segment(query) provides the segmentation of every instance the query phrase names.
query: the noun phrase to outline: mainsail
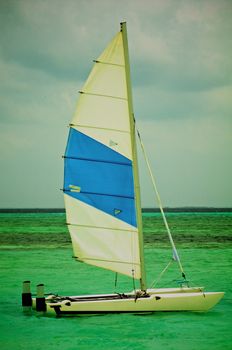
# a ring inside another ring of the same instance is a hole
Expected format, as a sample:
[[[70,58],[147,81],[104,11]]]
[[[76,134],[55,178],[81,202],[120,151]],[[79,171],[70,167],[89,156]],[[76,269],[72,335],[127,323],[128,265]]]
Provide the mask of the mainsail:
[[[137,175],[134,170],[135,162],[135,148],[133,122],[128,93],[127,46],[125,50],[125,31],[121,30],[113,39],[96,61],[90,74],[80,93],[77,108],[71,123],[67,145],[64,158],[64,192],[67,222],[71,236],[75,257],[80,261],[127,275],[141,280],[143,272],[143,260],[141,246],[141,215],[139,198],[137,194],[138,186],[135,182]]]

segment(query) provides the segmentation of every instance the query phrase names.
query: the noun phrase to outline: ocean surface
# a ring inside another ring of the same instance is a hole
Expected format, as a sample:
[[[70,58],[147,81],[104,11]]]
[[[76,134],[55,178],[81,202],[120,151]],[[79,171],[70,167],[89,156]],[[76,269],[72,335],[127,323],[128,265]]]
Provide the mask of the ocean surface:
[[[65,295],[129,291],[133,289],[133,281],[124,276],[119,276],[115,289],[115,273],[76,262],[72,257],[72,248],[63,213],[0,213],[0,255],[1,281],[0,294],[1,298],[0,337],[0,346],[2,350],[21,349],[39,350],[43,349],[50,350],[101,350],[128,350],[152,349],[179,350],[223,350],[232,350],[232,213],[221,212],[215,213],[205,213],[195,212],[181,213],[167,213],[167,217],[187,278],[192,286],[204,286],[209,291],[225,291],[225,296],[219,304],[207,313],[189,312],[177,312],[153,313],[145,315],[131,314],[110,314],[98,316],[86,316],[59,318],[33,314],[24,314],[21,307],[21,295],[22,281],[31,280],[33,293],[38,283],[44,283],[46,293],[57,293]],[[143,217],[147,279],[149,285],[158,280],[158,276],[171,259],[171,248],[159,213],[144,213]],[[178,287],[178,281],[181,277],[175,262],[173,263],[158,283],[156,287]]]

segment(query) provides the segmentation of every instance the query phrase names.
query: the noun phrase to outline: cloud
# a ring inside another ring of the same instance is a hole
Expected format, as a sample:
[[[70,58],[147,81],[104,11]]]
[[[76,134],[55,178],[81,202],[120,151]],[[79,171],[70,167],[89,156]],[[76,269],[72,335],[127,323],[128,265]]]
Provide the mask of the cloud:
[[[148,25],[144,24],[144,21],[140,21],[136,29],[136,40],[132,40],[132,62],[134,65],[133,74],[136,85],[141,84],[145,84],[156,85],[162,88],[174,90],[192,91],[197,90],[202,91],[221,86],[231,85],[232,69],[232,64],[230,59],[232,51],[230,36],[232,29],[232,25],[228,18],[232,13],[232,6],[229,6],[229,2],[205,2],[172,2],[169,8],[173,10],[172,16],[169,12],[161,15],[162,23],[156,21],[157,15],[153,21],[149,20],[153,14],[148,15]],[[143,40],[144,37],[148,39]],[[155,50],[152,43],[154,43]]]
[[[229,0],[220,1],[212,0],[195,1],[163,0],[126,1],[102,0],[97,1],[71,0],[64,1],[58,0],[35,1],[25,0],[0,1],[0,68],[1,72],[0,93],[0,136],[2,159],[1,206],[62,206],[59,189],[62,185],[62,162],[60,158],[64,150],[68,130],[66,126],[72,118],[78,94],[91,68],[93,59],[97,58],[106,45],[118,30],[120,21],[127,20],[135,114],[146,141],[150,142],[149,149],[154,167],[158,149],[158,178],[161,183],[161,191],[170,205],[207,204],[227,205],[229,201],[230,167],[229,153],[230,145],[232,103],[231,98],[232,87],[231,37],[232,25],[231,18],[232,6]],[[186,176],[189,184],[185,186],[186,194],[180,195],[177,189],[181,187]],[[150,204],[149,190],[146,191],[144,205]],[[204,199],[198,200],[197,196],[204,192],[204,187],[208,189]],[[220,175],[224,179],[220,193],[219,187]]]
[[[6,2],[1,15],[1,27],[2,55],[5,60],[15,62],[23,66],[43,71],[58,78],[66,80],[77,79],[83,78],[82,72],[86,70],[89,65],[86,57],[95,58],[93,54],[93,46],[89,44],[89,38],[91,31],[88,30],[83,17],[81,11],[85,9],[85,5],[79,6],[79,4],[73,1],[62,2],[58,1],[37,2],[25,1],[15,1],[11,2]],[[92,31],[92,40],[96,37],[96,31]],[[87,54],[84,59],[83,52]]]
[[[37,124],[54,122],[54,120],[61,119],[66,113],[66,119],[73,111],[78,92],[83,83],[82,81],[76,81],[75,83],[72,81],[67,82],[51,76],[45,72],[27,67],[22,66],[17,63],[11,62],[7,63],[0,60],[0,69],[2,72],[2,81],[0,87],[1,105],[0,120],[5,123],[33,123]]]
[[[222,123],[225,120],[231,118],[232,102],[231,98],[232,88],[231,86],[212,89],[205,91],[177,91],[161,89],[156,86],[149,86],[143,87],[144,86],[134,88],[134,107],[135,115],[137,119],[154,121],[159,120],[178,120],[181,122],[186,119],[191,119],[197,122],[201,119],[210,118],[220,118]]]
[[[206,89],[231,83],[231,44],[230,40],[231,26],[229,19],[232,9],[228,1],[217,2],[217,1],[190,2],[168,1],[130,1],[126,3],[121,1],[89,1],[91,2],[69,0],[65,2],[61,1],[40,1],[34,2],[24,1],[1,2],[1,29],[2,55],[5,60],[16,62],[24,66],[43,71],[62,80],[75,80],[84,79],[91,66],[91,60],[97,57],[107,42],[119,28],[119,23],[125,16],[128,20],[128,27],[131,51],[131,60],[134,73],[134,83],[138,85],[146,83],[162,85],[171,89]]]
[[[138,122],[139,127],[141,134],[157,183],[164,206],[186,206],[190,204],[197,206],[231,206],[231,190],[230,181],[232,174],[231,161],[231,141],[232,121],[228,119],[222,123],[221,118],[204,118],[196,122],[192,119],[185,119],[180,123],[176,120],[142,121]],[[141,153],[140,155],[140,169],[141,181],[143,205],[153,206],[157,205],[149,177]]]

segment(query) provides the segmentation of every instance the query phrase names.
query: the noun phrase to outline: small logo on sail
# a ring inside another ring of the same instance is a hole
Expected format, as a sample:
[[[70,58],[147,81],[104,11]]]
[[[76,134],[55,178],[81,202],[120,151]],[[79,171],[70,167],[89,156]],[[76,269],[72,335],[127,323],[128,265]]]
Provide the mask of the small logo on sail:
[[[119,215],[122,211],[123,210],[117,209],[115,207],[114,212],[115,217],[116,216]]]
[[[114,147],[118,145],[118,143],[112,140],[110,140],[109,145],[110,147]]]
[[[78,194],[81,190],[82,189],[78,186],[73,185],[69,185],[70,191],[73,192],[78,192]]]

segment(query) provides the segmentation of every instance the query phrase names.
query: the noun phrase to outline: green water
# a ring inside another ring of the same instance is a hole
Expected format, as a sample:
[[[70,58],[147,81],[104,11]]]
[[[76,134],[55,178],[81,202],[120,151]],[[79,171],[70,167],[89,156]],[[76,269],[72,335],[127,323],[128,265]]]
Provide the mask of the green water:
[[[146,315],[123,314],[96,316],[87,316],[63,318],[47,317],[40,315],[25,315],[21,309],[21,285],[23,280],[31,279],[33,292],[37,283],[45,283],[47,292],[66,294],[80,294],[114,292],[114,274],[109,271],[78,263],[73,259],[69,236],[66,228],[64,214],[38,213],[0,214],[1,294],[0,340],[1,349],[60,349],[64,350],[101,349],[156,349],[177,350],[232,349],[232,283],[231,279],[232,263],[231,255],[232,251],[232,213],[169,213],[168,218],[187,276],[193,285],[204,286],[209,290],[226,292],[225,297],[217,306],[207,313],[155,313]],[[146,214],[144,216],[145,251],[148,283],[152,283],[169,261],[171,254],[160,214]],[[177,266],[173,263],[160,282],[159,287],[176,286],[175,279],[180,278]],[[119,276],[117,292],[129,291],[133,288],[132,281],[127,277]]]

